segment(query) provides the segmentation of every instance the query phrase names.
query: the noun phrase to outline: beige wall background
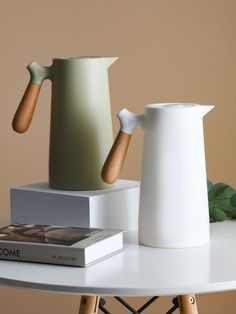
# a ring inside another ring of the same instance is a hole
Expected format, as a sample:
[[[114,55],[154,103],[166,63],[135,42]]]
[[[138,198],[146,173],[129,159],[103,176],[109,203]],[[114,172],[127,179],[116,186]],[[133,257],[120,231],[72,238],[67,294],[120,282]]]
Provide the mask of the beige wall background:
[[[1,127],[0,144],[0,219],[9,218],[9,188],[12,186],[47,180],[50,103],[50,82],[45,82],[30,130],[24,135],[15,134],[11,129],[11,121],[29,78],[25,66],[34,59],[45,65],[50,65],[52,57],[90,55],[119,56],[119,60],[110,68],[110,85],[114,130],[115,134],[119,126],[114,115],[125,106],[135,112],[142,113],[144,105],[152,102],[183,101],[207,104],[215,104],[216,108],[205,118],[206,159],[209,178],[215,182],[223,181],[236,186],[235,162],[236,158],[235,131],[236,101],[236,61],[236,2],[232,0],[126,0],[76,0],[6,1],[0,0],[0,34],[1,52],[0,65],[1,69],[0,82],[1,90],[0,123]],[[17,313],[78,313],[79,296],[51,294],[3,287],[0,289],[1,309],[5,314]],[[232,314],[236,312],[235,292],[199,296],[199,308],[201,314]],[[124,178],[138,179],[140,174],[140,165],[142,142],[142,131],[137,131],[133,138],[123,174]],[[157,307],[152,306],[146,313],[164,312],[169,308],[171,298],[163,298]],[[112,300],[108,298],[108,305],[116,313],[126,313],[123,309]],[[140,306],[144,299],[134,298],[130,302]]]

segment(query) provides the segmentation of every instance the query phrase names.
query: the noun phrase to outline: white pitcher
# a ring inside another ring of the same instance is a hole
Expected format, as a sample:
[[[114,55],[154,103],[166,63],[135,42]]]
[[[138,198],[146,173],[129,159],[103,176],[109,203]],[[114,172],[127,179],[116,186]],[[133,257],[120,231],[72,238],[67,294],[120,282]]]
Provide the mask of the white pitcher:
[[[118,115],[120,121],[121,129],[107,158],[102,171],[102,177],[105,182],[111,183],[115,181],[119,175],[132,134],[135,128],[140,127],[144,129],[144,140],[139,214],[139,240],[141,244],[154,247],[171,248],[182,248],[203,245],[209,243],[209,219],[208,206],[207,183],[205,160],[203,125],[202,117],[215,106],[210,106],[187,103],[168,103],[164,104],[153,104],[145,106],[145,115],[135,115],[124,108]]]

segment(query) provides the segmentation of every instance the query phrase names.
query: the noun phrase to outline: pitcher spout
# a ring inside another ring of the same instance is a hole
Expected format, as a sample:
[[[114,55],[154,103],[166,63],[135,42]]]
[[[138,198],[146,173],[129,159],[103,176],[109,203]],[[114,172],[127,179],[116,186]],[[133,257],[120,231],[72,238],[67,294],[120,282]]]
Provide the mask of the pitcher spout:
[[[107,66],[108,67],[109,67],[119,58],[117,57],[107,57],[106,59],[105,57],[105,62]]]
[[[199,107],[201,114],[202,118],[203,117],[216,106],[212,105],[202,105],[200,106]]]

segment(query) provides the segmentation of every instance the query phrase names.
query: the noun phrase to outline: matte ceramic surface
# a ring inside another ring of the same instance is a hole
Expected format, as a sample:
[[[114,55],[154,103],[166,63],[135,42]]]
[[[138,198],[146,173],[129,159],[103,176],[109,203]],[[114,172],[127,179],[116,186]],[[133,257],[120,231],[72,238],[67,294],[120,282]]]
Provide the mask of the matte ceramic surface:
[[[0,261],[0,284],[15,287],[69,293],[119,296],[120,295],[133,296],[176,295],[192,293],[201,293],[225,291],[236,289],[236,252],[235,248],[236,228],[236,221],[228,221],[220,223],[213,223],[210,227],[211,240],[209,245],[193,248],[175,250],[152,248],[137,244],[137,234],[130,232],[125,235],[125,250],[86,269],[72,267],[8,261]]]
[[[79,58],[61,58],[53,59],[53,63],[51,67],[44,67],[35,62],[29,65],[28,69],[31,73],[31,79],[33,83],[40,85],[44,79],[48,78],[52,80],[51,115],[50,142],[49,171],[49,183],[52,188],[68,190],[87,190],[100,189],[109,186],[103,182],[100,177],[101,168],[112,144],[113,138],[111,116],[108,75],[108,67],[118,58],[88,57],[81,57]]]
[[[203,125],[203,116],[214,107],[195,104],[173,103],[171,104],[155,104],[145,106],[145,115],[136,115],[124,109],[118,116],[121,122],[121,132],[131,134],[136,127],[144,127],[144,139],[141,183],[140,192],[139,227],[139,237],[140,243],[153,247],[174,248],[192,247],[209,243],[209,221],[208,206],[207,183],[205,159]]]

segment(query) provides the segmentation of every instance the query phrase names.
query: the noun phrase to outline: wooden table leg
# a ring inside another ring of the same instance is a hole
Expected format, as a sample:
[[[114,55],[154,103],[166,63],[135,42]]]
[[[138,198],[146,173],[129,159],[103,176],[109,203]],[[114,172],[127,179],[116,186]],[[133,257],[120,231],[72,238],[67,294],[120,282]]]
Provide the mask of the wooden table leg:
[[[181,295],[183,296],[178,296],[179,305],[179,309],[181,314],[198,314],[198,312],[196,300],[195,295]]]
[[[100,297],[98,296],[81,296],[81,300],[80,305],[79,314],[97,314],[98,310],[99,303]]]

